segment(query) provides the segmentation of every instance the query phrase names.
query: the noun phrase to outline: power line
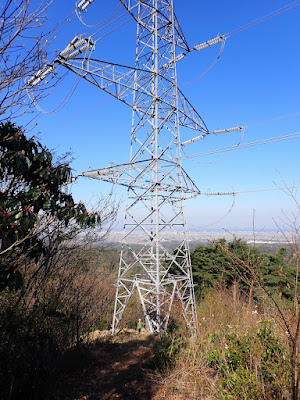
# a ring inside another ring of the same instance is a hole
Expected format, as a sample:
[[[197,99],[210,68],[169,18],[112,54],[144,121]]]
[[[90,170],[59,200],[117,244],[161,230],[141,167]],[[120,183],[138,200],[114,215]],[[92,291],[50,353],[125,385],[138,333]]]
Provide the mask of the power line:
[[[196,82],[204,77],[216,64],[220,58],[224,50],[225,42],[227,39],[246,30],[251,28],[288,11],[300,5],[300,0],[297,0],[269,13],[262,16],[225,34],[213,39],[196,46],[190,51],[186,53],[182,53],[178,60],[178,61],[184,58],[188,54],[193,51],[198,51],[216,44],[222,42],[221,47],[219,52],[217,56],[210,66],[203,72],[192,80],[186,83],[181,84],[180,86],[186,86]]]
[[[274,191],[283,190],[281,191],[287,190],[291,190],[300,188],[300,186],[294,186],[290,187],[286,187],[270,188],[266,189],[250,190],[235,192],[233,193],[237,195],[239,194],[252,193],[265,192],[270,191]]]
[[[244,127],[246,128],[253,127],[267,124],[282,120],[288,119],[300,116],[300,112],[296,112],[298,113],[294,113],[281,116],[273,118],[274,119],[260,121],[249,124]]]
[[[130,21],[131,21],[131,18],[128,19],[120,24],[116,27],[110,31],[105,34],[101,37],[97,39],[96,39],[94,43],[96,44],[98,41],[103,40],[103,39],[111,34],[126,24]],[[103,30],[102,28],[101,30]]]
[[[106,29],[111,25],[113,24],[124,16],[129,14],[128,13],[126,10],[125,12],[121,14],[114,19],[109,22],[108,22],[98,30],[91,36],[93,36],[97,35],[97,34],[105,29]],[[130,17],[130,19],[128,21],[132,19]],[[99,39],[96,40],[96,41],[97,42]],[[112,31],[114,31],[113,29]]]
[[[224,219],[230,214],[233,209],[234,208],[236,199],[234,194],[232,194],[233,198],[232,203],[228,211],[221,217],[217,220],[208,224],[203,225],[201,226],[197,226],[193,224],[189,223],[187,223],[187,225],[192,226],[196,228],[204,228],[212,226],[220,222]]]
[[[193,79],[185,83],[179,85],[180,87],[185,86],[187,86],[196,82],[204,77],[207,73],[211,71],[211,69],[215,66],[222,54],[224,50],[225,44],[225,39],[221,42],[221,46],[219,52],[217,56],[208,68],[199,75]]]
[[[121,2],[105,19],[98,23],[94,25],[92,25],[86,24],[83,20],[80,9],[76,8],[76,10],[75,11],[78,18],[83,25],[89,28],[94,28],[105,25],[106,24],[111,23],[111,21],[120,9],[122,6]]]
[[[234,150],[246,148],[253,147],[266,144],[282,141],[298,138],[300,137],[300,132],[298,133],[290,134],[288,135],[271,138],[247,143],[229,147],[217,149],[209,151],[191,154],[190,155],[184,154],[186,155],[181,157],[184,158],[193,158],[205,156]]]
[[[61,101],[55,108],[55,109],[49,111],[45,111],[39,104],[37,99],[36,99],[32,90],[27,89],[27,93],[29,97],[39,112],[45,114],[53,114],[57,113],[63,109],[69,101],[73,95],[78,86],[81,77],[77,77],[74,81],[71,87],[68,92]]]
[[[276,16],[284,13],[300,5],[300,0],[297,0],[269,13],[262,16],[246,24],[231,31],[224,35],[226,38],[231,37],[255,26],[275,17]]]
[[[201,195],[210,196],[235,196],[240,194],[255,193],[263,192],[274,191],[283,190],[281,191],[287,190],[291,190],[300,188],[300,186],[293,186],[291,187],[282,187],[263,189],[258,189],[241,191],[223,192],[209,192],[201,193]]]

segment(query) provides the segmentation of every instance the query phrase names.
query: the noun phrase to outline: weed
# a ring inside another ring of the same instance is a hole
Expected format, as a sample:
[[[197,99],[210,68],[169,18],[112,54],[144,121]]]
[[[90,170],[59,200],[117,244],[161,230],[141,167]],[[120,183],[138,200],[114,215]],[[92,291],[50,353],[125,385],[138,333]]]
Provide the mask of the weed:
[[[286,359],[286,353],[282,345],[276,335],[270,321],[263,321],[259,327],[242,334],[235,332],[231,332],[221,331],[217,334],[213,334],[209,339],[210,343],[213,343],[214,348],[206,353],[205,358],[209,367],[214,369],[222,376],[222,383],[220,387],[221,399],[226,400],[241,398],[248,400],[258,400],[268,398],[267,392],[276,393],[276,397],[271,398],[285,399],[283,394],[285,389],[288,385],[288,365]]]

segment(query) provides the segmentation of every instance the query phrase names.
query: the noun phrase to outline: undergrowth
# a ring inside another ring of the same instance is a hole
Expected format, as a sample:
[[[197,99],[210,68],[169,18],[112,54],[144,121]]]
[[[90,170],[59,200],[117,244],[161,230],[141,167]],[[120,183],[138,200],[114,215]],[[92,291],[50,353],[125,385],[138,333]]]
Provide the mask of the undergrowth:
[[[154,344],[153,351],[154,355],[148,364],[148,368],[160,372],[162,372],[175,366],[177,360],[181,353],[182,349],[184,349],[186,345],[184,338],[184,334],[182,328],[178,325],[177,325],[175,320],[171,318],[169,325],[167,334],[160,337],[160,340],[155,341],[155,346]]]
[[[155,377],[158,390],[153,400],[210,400],[214,399],[223,400],[290,400],[289,365],[284,335],[276,331],[276,326],[273,320],[266,318],[255,309],[251,310],[241,300],[233,305],[231,293],[219,290],[209,294],[199,307],[198,312],[199,328],[197,337],[188,339],[179,328],[164,338],[166,346],[163,351],[160,347],[155,357],[157,370]]]
[[[228,328],[228,330],[220,330],[219,333],[211,334],[208,340],[213,348],[208,351],[204,351],[204,356],[209,367],[217,371],[221,378],[219,390],[221,394],[220,399],[228,400],[240,398],[252,400],[269,399],[287,399],[288,368],[286,352],[282,344],[276,335],[271,321],[258,321],[258,327],[247,330],[245,333],[240,333],[237,326]]]

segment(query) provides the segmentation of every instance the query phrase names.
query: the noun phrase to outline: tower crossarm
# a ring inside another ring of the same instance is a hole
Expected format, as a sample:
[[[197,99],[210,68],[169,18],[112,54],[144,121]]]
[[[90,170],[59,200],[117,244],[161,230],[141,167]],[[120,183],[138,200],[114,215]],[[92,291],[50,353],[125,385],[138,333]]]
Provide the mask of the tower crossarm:
[[[170,191],[175,194],[172,197],[173,201],[183,198],[178,194],[183,193],[195,196],[201,194],[200,190],[182,167],[181,167],[182,178],[180,184],[172,179],[172,174],[170,173],[163,176],[159,182],[151,181],[151,174],[148,172],[151,171],[151,165],[156,162],[152,159],[122,164],[114,165],[99,169],[85,172],[83,172],[78,176],[82,176],[124,186],[133,189],[140,189],[144,190],[142,196],[147,197],[152,192],[157,189],[161,192],[161,196],[169,196]],[[176,168],[179,166],[175,163],[167,160],[161,159],[160,162],[162,166],[168,166],[172,172],[172,168]]]
[[[179,112],[181,113],[180,120],[179,124],[182,126],[199,131],[209,135],[209,131],[200,115],[199,114],[190,103],[179,89],[178,90],[178,104]]]
[[[153,107],[151,107],[153,100],[153,93],[151,93],[151,87],[149,84],[149,90],[145,84],[146,79],[150,82],[153,78],[153,72],[130,67],[118,64],[92,59],[86,60],[82,59],[66,60],[61,58],[56,60],[56,62],[75,73],[99,88],[108,93],[137,111],[147,114],[149,118],[153,118]],[[171,104],[167,96],[159,98],[160,102],[173,111],[178,111],[179,125],[208,134],[209,132],[202,118],[178,88],[178,110],[174,109],[174,105]],[[143,96],[144,100],[143,104],[135,105],[133,93]],[[138,86],[137,79],[140,75],[143,79],[143,84]],[[170,83],[164,76],[160,75],[160,80]],[[158,116],[159,119],[165,119],[165,116]]]
[[[161,32],[157,32],[158,36],[168,42],[172,44],[175,39],[175,45],[189,53],[190,49],[184,35],[184,34],[176,17],[172,9],[173,19],[174,20],[170,20],[170,5],[166,1],[166,5],[163,9],[162,7],[156,9],[153,4],[149,4],[144,0],[119,0],[135,20],[139,24],[148,31],[152,33],[153,28],[148,22],[147,18],[143,19],[143,15],[148,16],[154,13],[158,13],[160,20],[160,26],[167,26],[173,24],[175,32],[175,37],[173,38],[169,38],[164,35],[164,31],[162,28],[162,35]],[[140,9],[144,7],[144,11]]]

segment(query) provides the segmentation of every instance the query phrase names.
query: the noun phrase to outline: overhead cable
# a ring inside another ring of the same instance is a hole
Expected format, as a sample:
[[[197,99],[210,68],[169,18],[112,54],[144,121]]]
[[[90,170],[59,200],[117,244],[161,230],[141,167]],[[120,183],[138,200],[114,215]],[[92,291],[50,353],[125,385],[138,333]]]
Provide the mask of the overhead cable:
[[[216,64],[220,58],[224,50],[225,46],[226,38],[222,41],[220,49],[218,54],[214,60],[210,65],[205,71],[201,72],[202,73],[191,80],[187,82],[181,84],[178,86],[187,86],[196,82],[204,77]]]
[[[300,132],[298,133],[297,133],[276,137],[247,143],[235,146],[233,146],[225,148],[221,148],[204,152],[198,153],[182,156],[182,158],[189,158],[187,159],[211,155],[218,153],[230,151],[244,148],[253,147],[266,144],[282,141],[299,138],[300,136]]]
[[[287,190],[291,190],[300,188],[300,186],[293,186],[291,187],[279,187],[275,188],[261,189],[254,190],[236,191],[231,193],[234,195],[243,194],[252,193],[265,192],[270,191],[274,191],[283,190],[281,191]],[[209,195],[209,193],[204,193],[207,195]]]
[[[98,34],[100,32],[106,29],[111,25],[113,24],[120,19],[125,15],[128,15],[128,13],[126,10],[125,12],[121,14],[109,22],[105,23],[105,25],[100,27],[97,31],[92,34],[92,36],[94,36]],[[131,19],[132,18],[128,19],[131,20]],[[97,42],[99,40],[98,38]]]
[[[131,18],[128,19],[119,25],[118,26],[107,33],[105,34],[101,37],[95,40],[95,44],[96,43],[99,41],[103,39],[114,32],[118,29],[126,24],[130,21],[131,21]]]
[[[242,32],[243,31],[249,29],[270,19],[275,17],[276,16],[286,12],[300,5],[300,0],[296,0],[296,1],[291,2],[280,8],[262,16],[252,21],[225,34],[224,36],[228,38]]]
[[[220,222],[221,221],[231,213],[235,205],[236,199],[235,195],[232,193],[230,194],[233,196],[232,201],[232,203],[228,211],[220,218],[211,223],[204,225],[200,226],[192,225],[194,224],[187,223],[187,225],[192,226],[198,228],[203,228],[207,227],[212,226]]]
[[[121,2],[105,19],[96,24],[92,25],[90,25],[84,22],[81,11],[77,8],[75,11],[78,18],[82,24],[89,28],[94,28],[102,26],[109,23],[114,17],[122,6]]]
[[[210,133],[214,134],[229,133],[235,131],[241,131],[247,129],[245,128],[250,128],[263,125],[268,124],[275,122],[300,116],[300,112],[296,112],[298,113],[294,113],[281,116],[266,120],[256,122],[243,126],[239,126],[237,127],[224,129],[220,130],[216,130]],[[182,146],[189,144],[204,138],[206,136],[200,135],[195,138],[184,141],[186,142],[181,143]],[[234,148],[234,149],[238,147],[240,143],[240,141],[238,145],[231,147]]]
[[[211,196],[235,196],[240,194],[255,193],[263,192],[274,191],[283,190],[281,191],[288,190],[292,190],[300,188],[300,186],[294,186],[290,187],[281,187],[273,188],[261,189],[247,190],[241,191],[221,192],[204,192],[198,193],[198,195]]]
[[[202,73],[191,81],[180,85],[181,86],[185,86],[195,82],[200,79],[204,76],[212,69],[219,59],[224,49],[225,43],[226,40],[231,37],[255,26],[268,20],[274,17],[290,10],[300,5],[300,0],[297,0],[284,6],[260,17],[248,23],[229,32],[224,35],[219,35],[216,37],[207,41],[194,46],[190,52],[186,53],[182,53],[175,58],[173,62],[177,62],[184,58],[188,54],[193,51],[198,51],[219,43],[221,42],[222,44],[220,51],[218,55],[209,68]]]
[[[244,127],[247,128],[263,125],[275,122],[282,120],[288,119],[300,116],[300,112],[296,112],[296,113],[289,114],[277,117],[267,120],[260,121],[249,124]]]
[[[72,85],[72,86],[68,92],[64,97],[57,107],[56,105],[54,110],[48,111],[44,110],[39,104],[34,95],[34,94],[33,90],[27,90],[27,93],[32,102],[40,113],[47,114],[54,114],[60,111],[61,111],[71,98],[75,91],[79,83],[80,78],[78,77],[77,77]],[[65,77],[68,73],[68,71],[65,75]]]

